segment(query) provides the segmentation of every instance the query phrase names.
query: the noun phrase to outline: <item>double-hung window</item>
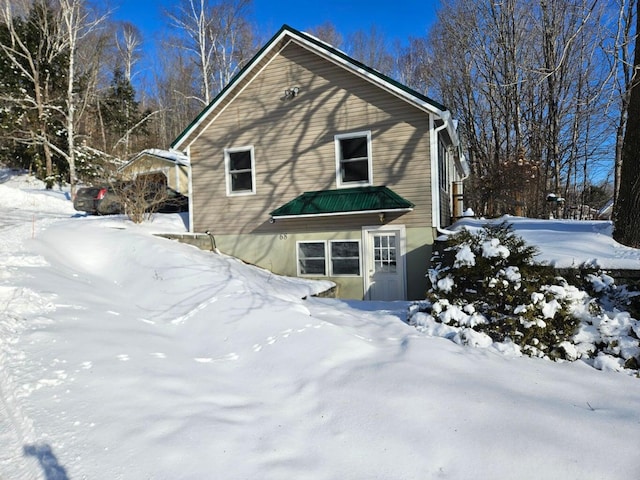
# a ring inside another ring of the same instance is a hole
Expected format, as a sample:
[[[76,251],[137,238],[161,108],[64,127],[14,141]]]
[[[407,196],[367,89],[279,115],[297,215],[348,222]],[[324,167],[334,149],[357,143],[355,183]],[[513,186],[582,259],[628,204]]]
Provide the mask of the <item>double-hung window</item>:
[[[348,275],[359,276],[360,274],[360,242],[356,241],[342,241],[332,240],[330,244],[331,272],[332,276]]]
[[[227,191],[227,195],[244,195],[256,193],[254,151],[253,147],[242,147],[238,148],[233,148],[225,149],[225,167]]]
[[[298,276],[360,276],[361,272],[360,247],[360,242],[356,240],[331,240],[329,241],[301,241],[297,243],[297,252]]]
[[[306,275],[313,276],[327,276],[326,245],[324,241],[306,241],[304,242],[298,242],[297,254],[298,256],[298,274],[302,276]]]
[[[335,139],[336,165],[337,187],[345,187],[363,185],[371,185],[373,181],[372,174],[371,131],[336,135]]]

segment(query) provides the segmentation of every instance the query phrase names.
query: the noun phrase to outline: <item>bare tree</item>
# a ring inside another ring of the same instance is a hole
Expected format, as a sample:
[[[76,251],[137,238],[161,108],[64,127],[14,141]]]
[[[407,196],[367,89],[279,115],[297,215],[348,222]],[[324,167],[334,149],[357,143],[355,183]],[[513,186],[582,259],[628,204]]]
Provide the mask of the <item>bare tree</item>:
[[[371,26],[368,30],[359,30],[349,35],[346,45],[346,51],[352,57],[368,66],[377,70],[386,75],[391,75],[394,69],[394,59],[391,54],[389,45],[384,33],[375,26]]]
[[[534,2],[519,0],[490,1],[454,0],[445,4],[430,34],[428,63],[411,74],[414,79],[424,75],[448,107],[453,109],[461,120],[461,131],[468,147],[472,170],[470,202],[478,213],[486,215],[513,213],[540,216],[550,213],[564,215],[562,201],[546,202],[546,198],[559,199],[576,190],[576,182],[586,182],[590,174],[584,169],[604,154],[597,148],[604,142],[605,107],[602,86],[608,77],[605,69],[600,68],[603,53],[599,51],[602,11],[594,0],[541,0]]]
[[[186,51],[194,60],[198,68],[200,91],[193,95],[204,105],[209,104],[214,95],[223,88],[251,56],[254,50],[252,34],[253,30],[247,19],[247,15],[251,0],[224,0],[217,2],[210,0],[182,0],[176,4],[175,8],[167,13],[172,25],[178,31],[177,47]]]
[[[426,93],[430,86],[430,76],[427,70],[429,64],[433,63],[431,56],[431,50],[428,45],[428,41],[426,37],[411,37],[408,41],[408,45],[402,48],[398,53],[396,58],[397,64],[398,79],[404,84],[410,86],[418,91]]]
[[[309,28],[308,33],[332,46],[336,48],[341,48],[343,43],[343,37],[338,31],[336,27],[333,23],[329,21],[325,21],[325,22],[315,27]]]
[[[621,179],[618,197],[614,207],[614,238],[621,243],[636,248],[640,248],[640,35],[636,35],[634,61],[634,72],[632,80],[628,108],[628,115],[622,151]],[[640,32],[640,15],[638,15],[636,3],[636,32]]]
[[[136,26],[129,22],[123,22],[116,33],[115,40],[116,47],[119,54],[120,60],[124,73],[126,79],[130,82],[132,81],[132,72],[135,65],[140,59],[142,55],[141,49],[143,41],[140,31]]]
[[[50,187],[54,179],[53,159],[55,146],[51,129],[50,114],[60,109],[60,98],[54,98],[55,83],[54,73],[45,65],[55,65],[65,61],[65,43],[53,11],[48,6],[46,2],[36,2],[27,10],[23,4],[18,10],[13,10],[17,3],[10,0],[2,0],[2,24],[7,28],[8,40],[0,44],[3,54],[14,69],[18,72],[29,86],[20,96],[12,94],[3,98],[6,102],[13,103],[28,114],[34,112],[30,116],[34,121],[26,124],[21,132],[16,132],[13,138],[19,142],[42,147],[45,163],[45,171],[48,186]]]
[[[156,93],[153,108],[162,112],[154,124],[157,136],[163,140],[159,143],[169,145],[170,141],[178,136],[182,131],[202,109],[202,104],[191,94],[193,85],[196,81],[196,66],[190,60],[183,50],[166,48],[166,54],[160,60],[155,76],[155,87]]]
[[[66,107],[62,113],[66,119],[67,149],[58,151],[66,160],[69,166],[70,189],[73,196],[77,182],[76,167],[76,147],[75,143],[76,131],[76,112],[78,105],[78,96],[76,92],[77,81],[76,60],[80,41],[94,30],[104,20],[105,16],[91,17],[85,7],[85,0],[60,0],[60,19],[63,26],[62,43],[69,54],[67,74],[67,84]]]
[[[131,220],[135,223],[141,223],[148,219],[170,200],[168,194],[169,190],[167,189],[166,178],[163,174],[140,174],[131,179],[120,179],[111,183],[116,195],[114,207],[114,212],[124,211]]]
[[[621,180],[622,153],[627,117],[627,110],[629,104],[634,67],[632,62],[634,37],[633,27],[635,23],[635,13],[637,9],[637,0],[616,0],[614,4],[616,8],[610,34],[604,40],[603,50],[607,53],[606,58],[611,70],[612,82],[611,97],[612,109],[617,118],[615,126],[616,135],[614,171],[614,200],[617,197]]]
[[[28,82],[33,95],[28,92],[21,96],[12,97],[10,101],[20,104],[25,110],[36,110],[36,126],[26,126],[30,133],[21,135],[18,140],[42,147],[45,159],[47,179],[50,186],[53,176],[53,154],[63,157],[68,166],[72,194],[76,184],[76,170],[75,165],[76,147],[75,143],[79,97],[77,87],[76,58],[80,41],[102,22],[103,17],[91,17],[85,6],[85,0],[59,0],[55,2],[36,0],[27,12],[30,28],[21,28],[24,13],[19,14],[12,8],[16,3],[11,0],[2,0],[2,20],[9,32],[9,41],[0,45],[2,51],[8,60]],[[52,116],[58,116],[63,124],[66,145],[60,143],[58,133],[51,121]],[[38,45],[33,45],[34,32],[38,41]],[[53,93],[61,90],[65,92],[58,96]],[[65,83],[63,89],[59,83]]]

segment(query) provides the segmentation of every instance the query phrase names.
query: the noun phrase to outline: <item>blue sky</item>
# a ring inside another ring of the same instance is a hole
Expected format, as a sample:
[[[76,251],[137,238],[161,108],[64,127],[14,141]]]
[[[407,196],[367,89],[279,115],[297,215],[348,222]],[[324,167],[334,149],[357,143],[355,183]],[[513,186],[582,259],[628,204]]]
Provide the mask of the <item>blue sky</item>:
[[[253,15],[262,36],[267,40],[285,23],[299,30],[305,30],[328,21],[332,22],[343,36],[357,30],[367,29],[373,25],[384,33],[390,41],[397,40],[404,44],[410,36],[423,36],[434,20],[436,11],[440,4],[439,0],[404,0],[400,1],[362,0],[253,0]],[[154,36],[161,35],[164,21],[161,15],[161,7],[171,5],[172,0],[111,0],[115,19],[129,21],[142,30],[146,42],[151,43]]]

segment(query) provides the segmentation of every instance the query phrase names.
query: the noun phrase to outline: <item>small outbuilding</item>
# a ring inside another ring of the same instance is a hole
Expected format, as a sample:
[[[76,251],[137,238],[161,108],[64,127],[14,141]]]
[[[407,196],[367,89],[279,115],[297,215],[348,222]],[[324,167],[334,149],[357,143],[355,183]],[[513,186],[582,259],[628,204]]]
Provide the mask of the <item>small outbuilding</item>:
[[[161,174],[166,177],[167,185],[172,189],[186,196],[189,195],[190,161],[188,157],[180,152],[158,149],[146,149],[137,154],[125,164],[117,170],[127,178],[134,178],[140,175],[156,175]]]

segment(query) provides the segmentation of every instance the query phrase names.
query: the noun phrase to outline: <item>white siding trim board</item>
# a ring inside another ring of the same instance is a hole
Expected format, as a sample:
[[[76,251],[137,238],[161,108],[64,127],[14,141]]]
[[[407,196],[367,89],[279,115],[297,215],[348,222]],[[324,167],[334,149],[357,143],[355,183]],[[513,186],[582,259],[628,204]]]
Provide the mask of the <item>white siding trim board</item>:
[[[413,208],[407,208],[405,209],[391,209],[371,210],[361,211],[339,212],[322,213],[314,214],[287,215],[279,216],[273,216],[271,220],[286,219],[313,218],[320,217],[343,216],[363,214],[373,214],[396,213],[407,213],[413,211]]]

